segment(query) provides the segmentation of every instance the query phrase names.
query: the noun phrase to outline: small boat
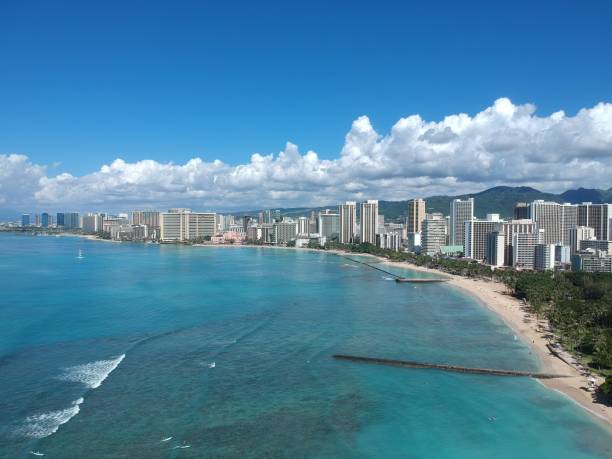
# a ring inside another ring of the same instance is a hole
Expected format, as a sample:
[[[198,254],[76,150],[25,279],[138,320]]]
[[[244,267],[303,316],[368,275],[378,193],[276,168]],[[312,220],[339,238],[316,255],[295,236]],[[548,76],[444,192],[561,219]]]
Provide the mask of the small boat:
[[[77,259],[83,259],[84,257],[82,253],[82,251],[83,250],[79,249]]]
[[[212,362],[208,364],[208,367],[211,368],[215,368],[216,364],[215,362]]]
[[[160,441],[162,442],[166,442],[172,439],[174,437],[172,436],[165,438]]]
[[[30,451],[30,454],[37,456],[44,456],[45,454],[38,451]]]

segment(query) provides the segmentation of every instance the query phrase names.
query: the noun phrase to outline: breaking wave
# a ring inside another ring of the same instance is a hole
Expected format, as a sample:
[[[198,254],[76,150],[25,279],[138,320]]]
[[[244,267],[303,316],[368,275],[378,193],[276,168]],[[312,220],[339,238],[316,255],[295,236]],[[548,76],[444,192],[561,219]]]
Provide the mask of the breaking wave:
[[[83,403],[84,399],[82,397],[72,402],[70,407],[62,410],[52,411],[45,413],[32,415],[26,418],[22,426],[17,429],[15,433],[23,436],[40,439],[48,436],[56,432],[61,425],[66,423],[79,413],[80,409],[79,405]]]
[[[64,369],[64,373],[59,378],[60,380],[78,382],[83,384],[92,389],[97,388],[121,362],[125,357],[125,353],[113,359],[96,361],[81,365],[69,367]]]

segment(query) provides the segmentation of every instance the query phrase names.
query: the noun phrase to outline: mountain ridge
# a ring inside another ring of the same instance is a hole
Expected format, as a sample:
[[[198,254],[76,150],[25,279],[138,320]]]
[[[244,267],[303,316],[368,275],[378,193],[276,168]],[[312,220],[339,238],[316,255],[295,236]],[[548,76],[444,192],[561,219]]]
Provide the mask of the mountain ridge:
[[[566,202],[573,203],[591,202],[596,203],[612,202],[612,187],[606,190],[585,188],[572,189],[558,194],[539,191],[533,187],[523,186],[514,187],[508,186],[496,186],[479,192],[454,195],[438,195],[425,197],[427,212],[440,212],[448,216],[451,201],[455,199],[464,199],[472,197],[475,201],[475,217],[484,218],[487,213],[499,213],[501,217],[512,218],[515,202],[531,202],[539,199],[562,203]],[[394,201],[379,200],[379,212],[389,221],[400,219],[406,216],[408,200]],[[279,208],[282,215],[295,216],[307,215],[313,211],[319,211],[327,209],[337,209],[338,204],[328,206],[296,208]],[[256,215],[258,211],[250,211],[242,214]]]

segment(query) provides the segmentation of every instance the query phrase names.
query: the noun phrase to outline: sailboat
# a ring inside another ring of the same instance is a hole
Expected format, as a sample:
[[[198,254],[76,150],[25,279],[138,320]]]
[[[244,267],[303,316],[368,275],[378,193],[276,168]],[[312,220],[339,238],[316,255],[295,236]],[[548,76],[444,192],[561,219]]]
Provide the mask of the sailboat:
[[[82,251],[83,250],[79,249],[77,259],[83,259],[84,257],[82,253]]]

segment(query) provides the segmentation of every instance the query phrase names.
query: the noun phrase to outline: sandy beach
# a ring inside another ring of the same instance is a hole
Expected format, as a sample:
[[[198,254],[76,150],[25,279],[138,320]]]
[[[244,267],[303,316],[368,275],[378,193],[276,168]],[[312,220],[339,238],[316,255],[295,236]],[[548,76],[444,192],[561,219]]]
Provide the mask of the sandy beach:
[[[510,295],[505,285],[494,281],[476,280],[454,275],[404,262],[393,262],[380,258],[384,264],[399,266],[418,271],[441,275],[449,279],[448,284],[454,287],[462,289],[479,299],[483,305],[500,316],[505,323],[526,343],[539,358],[542,372],[566,375],[570,377],[541,380],[537,380],[548,388],[560,392],[587,410],[606,425],[608,429],[612,429],[612,408],[595,401],[593,392],[586,390],[589,385],[588,378],[595,377],[598,386],[604,379],[596,375],[590,376],[582,373],[570,355],[562,351],[563,360],[551,353],[546,345],[549,341],[545,336],[550,335],[546,321],[537,322],[536,318],[525,311],[522,302]]]

